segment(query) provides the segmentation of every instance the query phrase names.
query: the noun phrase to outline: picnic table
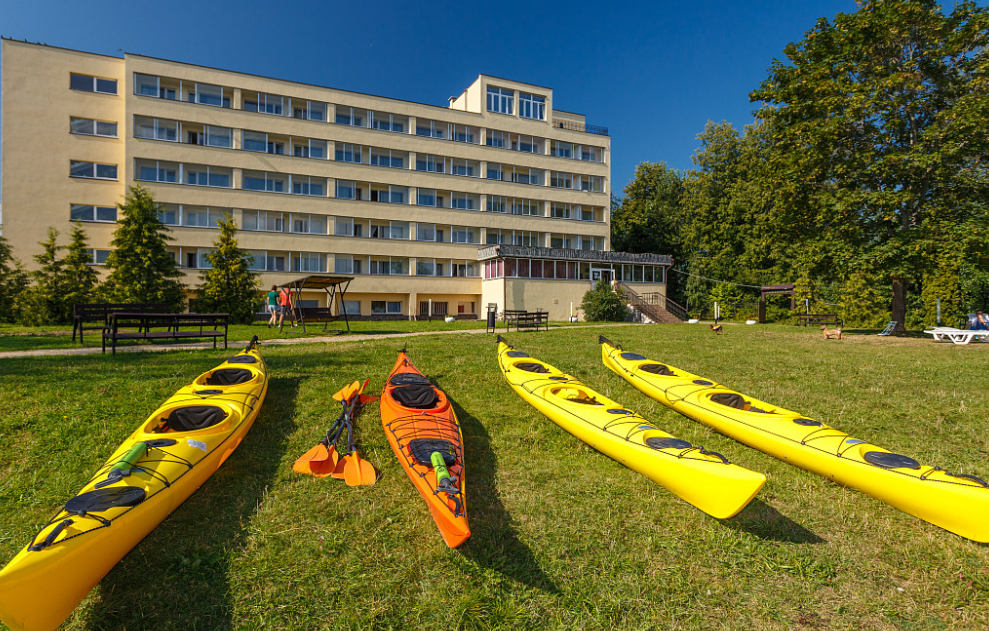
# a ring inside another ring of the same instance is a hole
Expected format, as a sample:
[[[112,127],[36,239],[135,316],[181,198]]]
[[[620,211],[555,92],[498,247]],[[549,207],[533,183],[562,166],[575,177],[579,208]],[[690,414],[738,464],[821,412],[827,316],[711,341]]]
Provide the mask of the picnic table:
[[[73,307],[73,342],[75,342],[77,330],[79,335],[79,342],[83,343],[83,331],[88,330],[102,330],[109,325],[110,314],[114,312],[143,313],[159,313],[168,312],[170,306],[166,303],[75,303]]]

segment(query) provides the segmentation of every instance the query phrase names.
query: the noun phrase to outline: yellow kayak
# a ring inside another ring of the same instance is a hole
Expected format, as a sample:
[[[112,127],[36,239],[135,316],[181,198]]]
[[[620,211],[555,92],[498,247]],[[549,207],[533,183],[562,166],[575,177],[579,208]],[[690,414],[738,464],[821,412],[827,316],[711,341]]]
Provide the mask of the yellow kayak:
[[[716,518],[727,518],[735,515],[749,503],[765,483],[765,476],[730,463],[721,455],[677,438],[657,428],[642,417],[588,387],[573,377],[508,345],[502,337],[498,335],[498,353],[499,365],[510,386],[525,400],[565,430],[606,455],[656,482],[684,500]]]
[[[891,452],[792,411],[749,397],[696,375],[625,350],[600,336],[604,364],[648,396],[681,413],[743,443],[792,464],[863,492],[900,510],[966,538],[989,543],[989,483],[970,475],[951,473],[939,467],[921,464],[911,457]]]
[[[256,347],[256,336],[246,350],[198,377],[166,401],[124,442],[81,490],[0,572],[0,620],[13,629],[35,631],[56,629],[111,568],[214,473],[241,442],[261,408],[268,384],[267,369]]]

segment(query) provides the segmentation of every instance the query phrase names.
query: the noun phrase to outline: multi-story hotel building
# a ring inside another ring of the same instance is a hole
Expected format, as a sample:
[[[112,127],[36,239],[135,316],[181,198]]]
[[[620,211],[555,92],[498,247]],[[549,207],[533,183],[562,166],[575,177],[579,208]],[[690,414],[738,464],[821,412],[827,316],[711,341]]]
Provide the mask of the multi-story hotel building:
[[[106,261],[120,204],[129,185],[144,185],[162,206],[161,219],[171,228],[172,251],[192,291],[216,236],[216,220],[229,212],[237,223],[239,245],[251,252],[265,287],[316,272],[354,276],[346,295],[348,314],[414,317],[430,305],[434,313],[479,314],[488,303],[502,309],[546,309],[553,319],[565,319],[596,277],[617,278],[646,291],[664,293],[669,256],[610,253],[610,140],[606,130],[586,124],[583,116],[554,108],[553,89],[482,75],[446,106],[440,107],[128,54],[121,58],[4,39],[2,51],[2,179],[3,233],[29,270],[50,226],[66,235],[73,221],[84,222],[96,266]],[[325,306],[325,294],[302,295],[313,306]]]

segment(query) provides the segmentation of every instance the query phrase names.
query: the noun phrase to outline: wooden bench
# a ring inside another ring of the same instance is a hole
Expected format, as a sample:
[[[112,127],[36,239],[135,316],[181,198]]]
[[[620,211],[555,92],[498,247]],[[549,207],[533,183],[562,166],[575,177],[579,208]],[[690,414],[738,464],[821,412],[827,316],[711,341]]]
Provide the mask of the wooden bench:
[[[79,342],[83,343],[83,330],[102,330],[108,326],[110,314],[114,312],[143,313],[167,313],[169,309],[168,303],[78,303],[73,305],[73,342],[75,342],[77,330],[79,334]]]
[[[164,339],[176,341],[182,339],[213,338],[213,349],[217,348],[217,340],[222,337],[224,341],[224,348],[227,348],[228,321],[229,313],[202,314],[138,313],[134,312],[115,312],[110,315],[110,321],[102,334],[103,340],[102,349],[105,354],[107,340],[111,340],[111,348],[114,355],[117,340],[160,340]]]
[[[548,312],[524,312],[515,317],[514,321],[517,332],[523,328],[539,330],[541,326],[548,330]]]
[[[836,314],[805,314],[799,316],[802,324],[805,326],[815,325],[813,326],[821,325],[842,327],[842,321]]]

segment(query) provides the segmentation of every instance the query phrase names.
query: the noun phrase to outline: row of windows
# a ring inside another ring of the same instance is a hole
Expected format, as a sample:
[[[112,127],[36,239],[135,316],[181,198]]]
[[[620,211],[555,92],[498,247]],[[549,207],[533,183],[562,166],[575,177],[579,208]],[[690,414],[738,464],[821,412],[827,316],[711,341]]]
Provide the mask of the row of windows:
[[[512,115],[515,95],[512,90],[490,86],[487,89],[487,111],[492,112]],[[519,117],[545,121],[545,97],[527,93],[519,92]]]
[[[480,128],[441,121],[417,118],[413,129],[410,117],[338,104],[334,106],[333,121],[338,124],[402,133],[414,133],[419,136],[451,140],[475,144],[480,143]],[[139,95],[229,108],[233,88],[136,73],[134,92]],[[329,103],[260,92],[244,91],[242,110],[321,122],[329,121]],[[542,153],[543,140],[531,137],[514,138],[516,134],[489,130],[486,145]],[[525,118],[545,120],[545,97],[520,92],[519,99],[519,115]],[[514,91],[488,87],[488,111],[513,114]],[[577,157],[572,150],[551,153],[556,156],[603,161],[603,148],[595,147],[581,154],[595,157]],[[92,80],[93,91],[105,91],[95,89],[96,78],[74,75]],[[112,85],[112,94],[116,94],[116,81]]]
[[[606,268],[613,273],[616,280],[632,283],[665,283],[665,267],[650,265],[593,264],[588,262],[582,262],[517,258],[505,258],[485,261],[483,267],[484,278],[527,278],[573,280],[590,280],[599,278],[601,269]]]
[[[230,128],[139,116],[135,116],[134,136],[140,138],[227,148],[232,148],[234,130]],[[320,139],[287,137],[242,129],[242,150],[277,155],[286,155],[289,151],[293,156],[319,159],[329,159],[329,141]],[[403,169],[412,167],[410,152],[337,142],[334,149],[335,161]],[[481,176],[481,165],[479,161],[425,154],[416,154],[415,170],[472,177]],[[545,185],[545,170],[497,163],[487,163],[485,177],[489,179],[536,185]],[[75,132],[116,136],[116,124],[73,118],[73,132],[78,126],[82,131]],[[571,188],[574,181],[594,181],[599,184],[582,190],[603,190],[604,177],[557,173],[552,181],[568,183],[560,187]]]

